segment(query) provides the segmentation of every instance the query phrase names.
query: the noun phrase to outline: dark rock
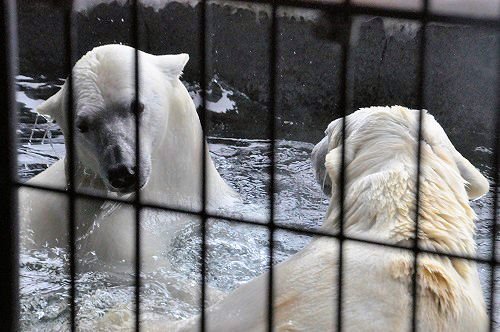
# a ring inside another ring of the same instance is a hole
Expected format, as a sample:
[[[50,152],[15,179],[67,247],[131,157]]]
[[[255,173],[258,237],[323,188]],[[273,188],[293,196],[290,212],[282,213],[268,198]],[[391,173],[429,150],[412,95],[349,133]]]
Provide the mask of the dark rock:
[[[479,145],[492,149],[496,107],[498,42],[495,31],[465,26],[430,23],[427,30],[424,106],[437,117],[456,145],[468,157],[477,158],[474,148]],[[328,123],[342,114],[340,106],[341,41],[348,39],[346,24],[334,15],[316,15],[317,19],[313,19],[309,10],[307,19],[298,16],[280,15],[278,22],[279,29],[276,97],[277,137],[316,142],[321,138]],[[260,11],[210,3],[207,7],[207,82],[216,75],[237,93],[231,96],[237,105],[237,111],[210,114],[208,128],[211,135],[239,137],[266,137],[269,133],[270,18],[262,6]],[[410,107],[419,107],[418,80],[419,48],[422,30],[416,22],[368,17],[355,17],[352,28],[349,67],[349,97],[351,110],[366,106],[399,104]],[[27,75],[66,76],[63,24],[63,11],[54,2],[19,0],[20,72]],[[200,5],[194,7],[176,3],[170,3],[158,11],[148,8],[140,8],[140,48],[154,54],[187,52],[191,59],[184,73],[184,79],[190,82],[200,82],[201,57],[200,42]],[[108,43],[130,44],[132,40],[130,8],[112,4],[98,6],[88,12],[76,14],[78,36],[77,47],[79,56],[96,46]]]

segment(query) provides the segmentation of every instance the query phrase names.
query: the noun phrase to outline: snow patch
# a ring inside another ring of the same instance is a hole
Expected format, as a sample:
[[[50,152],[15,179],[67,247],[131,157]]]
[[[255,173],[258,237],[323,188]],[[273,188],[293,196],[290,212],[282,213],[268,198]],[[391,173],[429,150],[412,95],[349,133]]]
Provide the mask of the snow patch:
[[[492,155],[493,153],[492,149],[482,146],[479,146],[475,148],[474,151],[480,152]]]
[[[430,12],[446,15],[450,15],[469,16],[487,18],[498,18],[500,11],[500,0],[435,0],[430,2]],[[352,3],[356,5],[373,7],[386,8],[395,10],[418,11],[422,9],[422,2],[413,0],[353,0]],[[269,15],[271,11],[270,5],[245,2],[232,1],[208,0],[207,4],[214,4],[231,7],[237,9],[247,9],[259,14],[263,12]],[[122,6],[126,5],[130,1],[126,0],[74,0],[74,9],[79,12],[86,12],[101,4],[107,4],[116,3]],[[137,0],[145,7],[153,8],[156,11],[163,9],[166,5],[173,2],[183,4],[194,7],[201,1],[198,0]],[[306,10],[298,8],[287,7],[279,9],[278,14],[297,18],[307,19],[316,19],[318,11]],[[318,0],[318,2],[324,2],[340,4],[343,0]]]
[[[233,92],[222,88],[222,97],[218,101],[214,102],[206,100],[206,110],[217,113],[225,113],[236,110],[236,104],[234,100],[229,99],[229,96],[233,95]],[[196,108],[199,108],[201,106],[202,102],[199,90],[194,91],[189,92],[194,102]]]
[[[27,96],[25,92],[23,91],[16,91],[16,101],[25,105],[25,107],[35,110],[37,106],[41,104],[45,100],[41,99],[33,99]]]
[[[258,16],[264,14],[269,17],[271,14],[271,6],[266,4],[232,1],[209,0],[207,4],[213,4],[225,7],[233,8],[235,11],[239,9],[244,9],[252,11]],[[74,11],[86,13],[95,7],[101,4],[110,4],[115,3],[121,6],[125,6],[130,1],[126,0],[74,0]],[[278,10],[278,15],[281,16],[293,17],[306,20],[313,20],[318,17],[319,11],[300,8],[283,7]],[[147,8],[151,8],[156,12],[161,10],[170,3],[178,3],[193,7],[197,6],[200,2],[200,0],[138,0],[141,5]],[[340,2],[340,0],[334,0],[334,2]]]

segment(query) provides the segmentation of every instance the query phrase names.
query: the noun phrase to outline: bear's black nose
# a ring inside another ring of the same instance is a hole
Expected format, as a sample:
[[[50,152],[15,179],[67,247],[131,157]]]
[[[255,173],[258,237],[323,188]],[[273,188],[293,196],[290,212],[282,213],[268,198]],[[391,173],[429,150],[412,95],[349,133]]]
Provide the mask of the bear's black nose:
[[[136,182],[135,167],[131,167],[124,164],[119,164],[111,166],[108,170],[108,179],[110,183],[114,188],[121,189],[130,188],[135,185]]]

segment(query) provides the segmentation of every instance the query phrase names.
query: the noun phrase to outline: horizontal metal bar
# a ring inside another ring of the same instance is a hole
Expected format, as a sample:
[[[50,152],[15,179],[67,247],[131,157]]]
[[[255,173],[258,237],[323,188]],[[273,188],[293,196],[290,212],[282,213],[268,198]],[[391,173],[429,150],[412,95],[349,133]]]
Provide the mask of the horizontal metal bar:
[[[422,11],[416,11],[390,8],[374,7],[352,4],[347,6],[342,3],[334,3],[326,1],[308,0],[280,0],[277,4],[281,7],[288,7],[310,9],[314,9],[328,11],[333,15],[337,15],[341,17],[347,14],[351,16],[358,15],[380,16],[385,17],[412,20],[433,22],[479,26],[498,30],[500,27],[500,20],[493,18],[465,17],[467,16],[428,13],[427,15]],[[253,3],[271,5],[273,0],[224,0],[220,3],[236,2]],[[219,1],[213,1],[214,4]]]
[[[201,211],[193,211],[186,209],[166,206],[162,205],[146,203],[138,203],[133,200],[129,201],[123,200],[118,198],[108,197],[101,195],[76,192],[75,194],[76,198],[85,199],[100,200],[126,204],[133,206],[138,206],[148,209],[156,209],[174,213],[181,213],[199,216],[203,215]],[[435,255],[449,258],[462,259],[483,264],[488,264],[492,266],[499,265],[499,261],[494,256],[490,259],[450,253],[441,251],[419,248],[416,252]],[[338,234],[331,233],[316,229],[307,229],[275,223],[273,227],[278,230],[291,232],[302,235],[329,237],[335,239],[339,238]],[[254,220],[243,218],[236,218],[207,212],[206,217],[212,219],[219,219],[231,222],[268,228],[269,224]],[[342,239],[363,243],[381,246],[415,252],[414,248],[410,246],[406,246],[388,243],[356,237],[344,235]],[[14,182],[13,185],[22,188],[22,187],[62,194],[67,194],[66,190],[18,182]]]

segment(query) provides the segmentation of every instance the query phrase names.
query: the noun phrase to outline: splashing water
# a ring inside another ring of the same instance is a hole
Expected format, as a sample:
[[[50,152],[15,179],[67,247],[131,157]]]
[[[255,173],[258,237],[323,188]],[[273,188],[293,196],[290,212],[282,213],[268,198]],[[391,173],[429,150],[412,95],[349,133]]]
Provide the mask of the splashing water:
[[[169,268],[164,267],[142,273],[142,319],[168,318],[174,320],[188,317],[199,312],[200,258],[201,232],[199,223],[193,223],[177,232],[171,246],[158,254],[159,258],[169,261]],[[65,248],[48,248],[29,250],[21,248],[20,266],[21,282],[21,330],[38,331],[67,331],[69,318],[69,258]],[[210,289],[208,294],[209,302],[215,302],[227,292],[252,279],[268,269],[269,255],[268,249],[269,239],[266,227],[209,219],[207,226],[207,281]],[[277,142],[276,193],[276,223],[313,230],[321,224],[329,201],[315,181],[309,158],[314,144],[281,140]],[[269,142],[264,140],[222,139],[210,138],[209,145],[212,157],[221,175],[242,197],[243,202],[232,215],[251,216],[262,220],[268,215],[269,199],[267,192],[270,165]],[[26,180],[39,173],[64,155],[64,145],[60,130],[44,119],[38,119],[32,109],[39,100],[35,92],[46,91],[45,97],[59,87],[62,81],[34,80],[23,76],[18,82],[20,107],[18,173],[21,180]],[[107,271],[77,272],[77,324],[82,331],[95,329],[96,322],[111,310],[116,321],[133,321],[134,275],[111,269]],[[485,197],[472,203],[479,217],[477,237],[479,256],[488,258],[491,251],[492,191]],[[309,236],[276,231],[274,245],[274,263],[280,262],[304,247],[311,240]],[[489,267],[478,266],[487,300],[489,296]],[[103,264],[94,253],[86,253],[78,258],[78,264]],[[232,93],[225,93],[222,98],[229,98]],[[485,166],[481,166],[483,171],[491,171]],[[476,153],[486,153],[479,148]],[[161,234],[162,228],[155,224]]]

